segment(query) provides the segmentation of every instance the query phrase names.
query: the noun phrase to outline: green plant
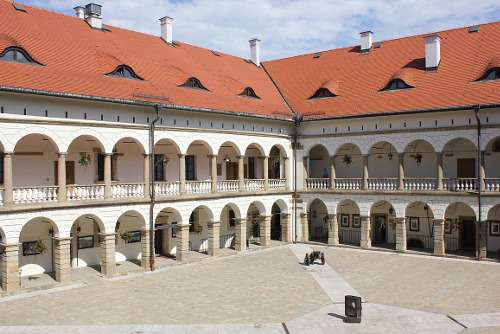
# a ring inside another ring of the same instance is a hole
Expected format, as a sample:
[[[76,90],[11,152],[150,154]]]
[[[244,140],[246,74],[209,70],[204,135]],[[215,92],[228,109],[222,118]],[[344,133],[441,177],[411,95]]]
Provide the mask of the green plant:
[[[157,165],[163,163],[168,164],[170,160],[170,157],[167,155],[163,155],[156,161],[155,165]]]
[[[252,221],[252,226],[257,227],[261,224],[264,219],[264,217],[262,216],[255,216],[254,218],[253,216],[251,223]]]
[[[202,233],[203,229],[203,225],[197,222],[194,222],[193,225],[194,230],[199,236]]]
[[[81,154],[79,159],[78,161],[81,166],[88,167],[90,166],[92,162],[92,158],[91,154]]]
[[[414,162],[418,164],[416,165],[420,165],[422,161],[422,154],[418,152],[414,155]]]
[[[328,215],[326,215],[323,219],[323,223],[326,224],[328,224]]]
[[[455,231],[460,229],[462,227],[462,223],[457,219],[456,218],[450,221],[450,225],[451,231]]]
[[[133,237],[132,233],[125,231],[127,232],[124,232],[120,233],[120,238],[126,242],[124,243],[129,243],[133,238]]]
[[[272,157],[271,162],[271,164],[275,166],[279,165],[280,161],[280,157],[278,156],[272,156],[271,159]]]
[[[222,160],[227,163],[227,162],[231,162],[231,160],[229,156],[229,155],[226,154]]]
[[[33,254],[34,254],[34,263],[36,263],[36,258],[37,254],[41,254],[42,256],[46,253],[48,249],[44,242],[40,239],[38,239],[35,244],[31,245],[29,249],[29,252]]]
[[[380,224],[380,225],[378,229],[381,230],[384,228],[386,228],[387,222],[387,221],[384,217],[380,217],[376,219],[376,222]]]
[[[349,167],[352,162],[352,157],[347,155],[348,154],[345,154],[342,160],[345,164]]]

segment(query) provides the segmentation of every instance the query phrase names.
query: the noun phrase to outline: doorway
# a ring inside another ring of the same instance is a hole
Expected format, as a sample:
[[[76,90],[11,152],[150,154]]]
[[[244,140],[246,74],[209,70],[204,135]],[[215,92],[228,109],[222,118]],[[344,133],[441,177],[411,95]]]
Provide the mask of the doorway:
[[[476,248],[476,225],[473,218],[465,218],[465,219],[461,219],[462,225],[460,236],[461,240],[461,248],[465,250],[475,250]]]
[[[155,255],[163,255],[163,229],[159,229],[157,228],[164,225],[155,225],[154,238]]]
[[[388,217],[385,215],[375,215],[374,218],[374,235],[373,242],[384,243],[386,242],[387,238],[386,239],[387,221]],[[385,224],[382,224],[382,220],[385,221]]]
[[[238,163],[236,162],[227,162],[226,165],[226,179],[229,180],[238,180]]]

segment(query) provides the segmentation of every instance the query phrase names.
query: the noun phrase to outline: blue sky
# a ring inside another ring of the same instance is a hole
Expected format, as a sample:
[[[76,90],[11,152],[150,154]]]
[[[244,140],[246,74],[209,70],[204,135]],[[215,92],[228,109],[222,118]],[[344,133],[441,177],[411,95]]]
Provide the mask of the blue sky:
[[[500,19],[500,2],[496,0],[301,0],[193,0],[189,1],[147,0],[104,0],[96,2],[102,5],[103,24],[134,30],[153,35],[160,35],[159,17],[169,16],[174,18],[173,39],[179,41],[245,58],[250,57],[248,40],[254,37],[261,39],[261,60],[270,60],[359,44],[359,33],[368,30],[374,31],[373,42],[491,22]],[[22,3],[74,16],[74,6],[88,4],[73,0],[23,0]]]

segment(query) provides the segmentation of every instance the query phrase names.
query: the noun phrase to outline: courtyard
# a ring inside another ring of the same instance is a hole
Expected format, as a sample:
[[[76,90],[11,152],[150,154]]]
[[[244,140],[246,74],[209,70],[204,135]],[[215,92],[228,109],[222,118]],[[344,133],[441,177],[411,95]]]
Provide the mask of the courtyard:
[[[154,272],[135,273],[110,279],[96,278],[80,284],[1,298],[0,333],[159,333],[163,332],[184,333],[496,333],[500,331],[500,263],[484,262],[389,252],[367,251],[357,249],[300,244],[292,244],[236,254],[222,258],[163,268]],[[344,323],[344,296],[348,294],[360,295],[363,300],[363,313],[361,325]],[[305,253],[318,249],[325,254],[327,264],[306,267],[301,264]]]

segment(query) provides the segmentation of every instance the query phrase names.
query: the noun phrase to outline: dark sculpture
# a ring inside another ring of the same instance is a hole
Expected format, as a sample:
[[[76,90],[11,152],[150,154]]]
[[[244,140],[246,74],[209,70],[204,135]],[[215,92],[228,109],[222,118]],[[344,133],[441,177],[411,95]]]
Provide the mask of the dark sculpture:
[[[307,252],[304,259],[304,264],[307,265],[315,264],[316,260],[319,260],[320,264],[323,265],[325,264],[325,260],[324,253],[323,253],[319,251],[314,251],[309,254]]]

